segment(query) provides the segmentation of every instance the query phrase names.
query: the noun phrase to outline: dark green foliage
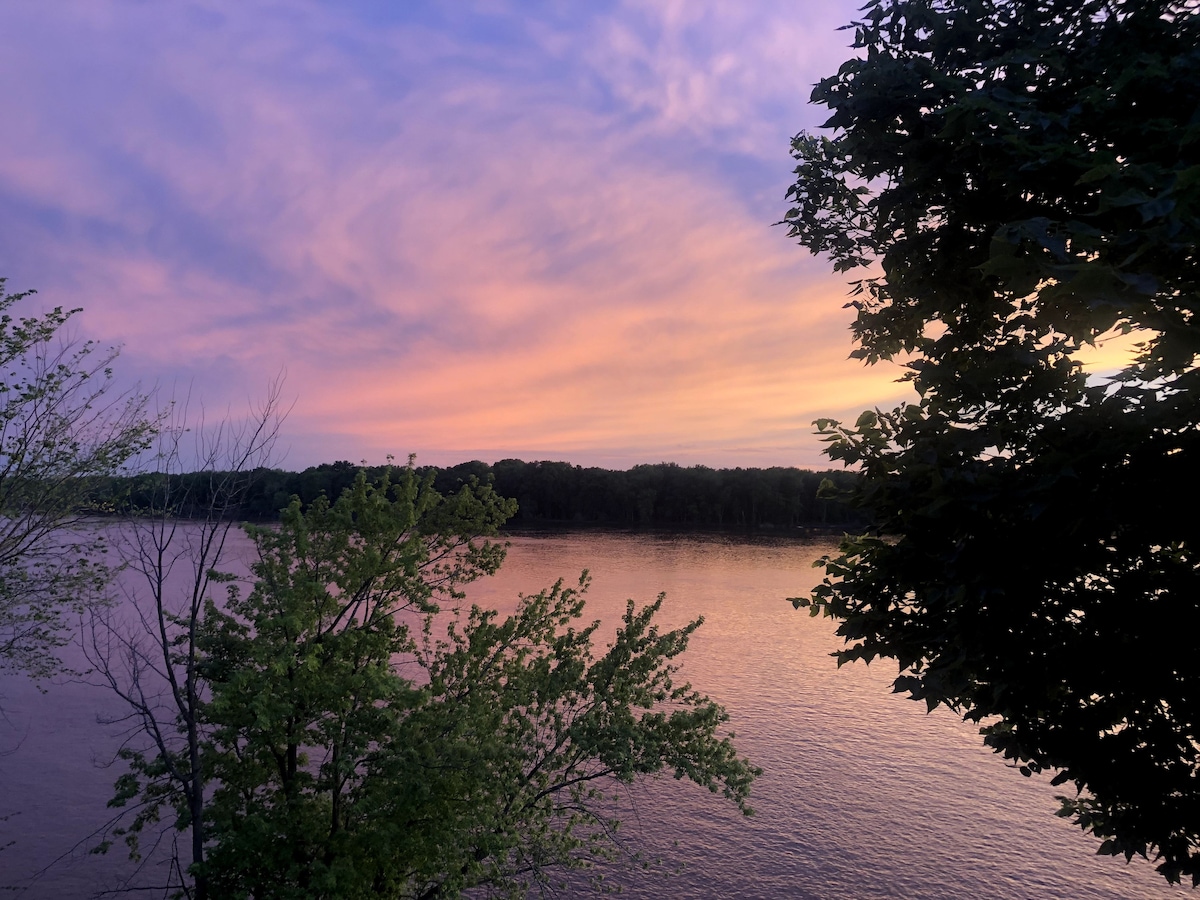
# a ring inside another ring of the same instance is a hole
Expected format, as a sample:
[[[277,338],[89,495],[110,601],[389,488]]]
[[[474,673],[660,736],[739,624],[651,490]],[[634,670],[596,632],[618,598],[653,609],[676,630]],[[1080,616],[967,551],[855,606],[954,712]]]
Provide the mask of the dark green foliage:
[[[563,462],[504,459],[490,466],[477,460],[446,468],[422,467],[418,471],[433,473],[437,490],[452,493],[474,477],[483,484],[491,480],[500,495],[518,500],[519,507],[510,525],[576,524],[628,527],[699,528],[793,528],[817,525],[860,527],[866,520],[842,501],[839,492],[818,496],[819,484],[830,479],[841,489],[848,489],[855,479],[850,473],[831,471],[818,473],[789,467],[714,469],[703,466],[684,467],[671,463],[638,466],[626,471],[576,466]],[[306,507],[322,496],[334,498],[353,482],[357,468],[344,460],[295,473],[272,469],[255,470],[241,506],[241,517],[254,521],[274,521],[293,495]],[[112,480],[106,507],[145,509],[156,494],[155,475]],[[217,472],[177,476],[188,500],[176,513],[184,518],[203,517],[210,484]],[[371,478],[379,477],[386,467],[365,468]]]
[[[679,528],[792,528],[820,524],[862,524],[861,518],[844,504],[820,500],[816,494],[822,479],[831,478],[847,489],[855,479],[843,472],[816,473],[795,468],[741,469],[714,469],[703,466],[684,467],[670,463],[636,466],[626,471],[586,468],[563,462],[528,462],[506,458],[489,467],[477,462],[439,471],[437,484],[444,490],[458,483],[463,473],[491,472],[498,492],[519,502],[515,524],[572,523]]]
[[[873,534],[845,544],[808,604],[842,619],[843,661],[890,656],[903,667],[895,689],[981,722],[987,743],[1029,772],[1057,770],[1055,784],[1073,783],[1082,793],[1064,800],[1063,813],[1103,838],[1102,853],[1156,855],[1167,879],[1200,881],[1200,623],[1196,469],[1200,451],[1196,317],[1200,304],[1200,13],[1194,3],[1140,0],[872,0],[854,27],[859,55],[815,87],[813,100],[830,108],[831,138],[796,137],[797,178],[785,223],[807,248],[830,257],[840,272],[878,263],[855,288],[855,357],[902,362],[920,400],[892,411],[865,412],[853,427],[822,420],[832,457],[862,469],[855,502],[879,526]],[[1111,379],[1087,379],[1079,364],[1080,350],[1113,333],[1133,333],[1141,342],[1138,355]]]

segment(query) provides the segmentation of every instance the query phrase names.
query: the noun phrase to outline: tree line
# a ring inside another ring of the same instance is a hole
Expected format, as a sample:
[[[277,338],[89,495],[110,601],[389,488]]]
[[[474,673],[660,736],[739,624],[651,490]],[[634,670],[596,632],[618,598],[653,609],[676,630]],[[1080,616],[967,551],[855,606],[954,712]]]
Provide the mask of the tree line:
[[[449,494],[470,483],[491,484],[499,496],[516,500],[517,510],[508,527],[569,524],[626,527],[785,529],[862,527],[863,515],[838,499],[854,485],[856,473],[836,470],[817,472],[789,467],[716,469],[703,466],[684,467],[674,463],[639,465],[624,471],[574,465],[566,462],[506,459],[490,464],[476,460],[449,467],[418,466],[419,475],[430,475],[438,491]],[[321,497],[335,499],[351,486],[362,466],[339,460],[294,472],[265,467],[253,471],[239,512],[247,521],[273,521],[295,496],[305,509]],[[106,478],[90,496],[94,511],[100,514],[149,508],[161,491],[161,473],[144,473]],[[220,473],[200,471],[178,476],[186,487],[174,512],[184,519],[205,514]],[[365,467],[369,477],[379,478],[387,467]]]

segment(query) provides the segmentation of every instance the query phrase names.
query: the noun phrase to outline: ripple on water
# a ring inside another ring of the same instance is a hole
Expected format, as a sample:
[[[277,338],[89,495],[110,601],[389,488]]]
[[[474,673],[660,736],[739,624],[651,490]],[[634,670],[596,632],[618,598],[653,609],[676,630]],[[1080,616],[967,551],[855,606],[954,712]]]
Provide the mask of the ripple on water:
[[[668,776],[622,789],[617,804],[624,817],[623,840],[659,862],[645,872],[616,867],[604,872],[631,897],[850,898],[1082,898],[1180,898],[1192,893],[1166,885],[1147,862],[1095,857],[1097,842],[1053,815],[1055,790],[1043,779],[1024,779],[983,748],[974,729],[943,710],[932,714],[888,690],[895,670],[882,663],[837,668],[829,654],[837,645],[829,622],[795,611],[783,598],[804,593],[817,579],[811,563],[833,545],[793,541],[590,533],[515,538],[500,575],[471,587],[471,600],[511,610],[518,592],[535,592],[562,577],[572,584],[585,566],[594,574],[587,615],[603,619],[610,635],[629,597],[646,602],[666,590],[663,624],[676,626],[702,614],[707,624],[694,636],[683,671],[695,686],[727,706],[740,749],[765,770],[753,793],[756,816],[746,819],[719,797]],[[0,683],[8,718],[0,720],[0,808],[21,812],[0,824],[0,843],[19,842],[0,854],[0,880],[12,884],[67,852],[68,857],[22,895],[27,900],[85,897],[129,868],[117,850],[102,860],[69,851],[108,815],[105,805],[116,771],[97,767],[111,757],[119,738],[111,727],[97,725],[96,714],[119,709],[105,692],[75,684],[52,685],[44,696],[17,678]]]

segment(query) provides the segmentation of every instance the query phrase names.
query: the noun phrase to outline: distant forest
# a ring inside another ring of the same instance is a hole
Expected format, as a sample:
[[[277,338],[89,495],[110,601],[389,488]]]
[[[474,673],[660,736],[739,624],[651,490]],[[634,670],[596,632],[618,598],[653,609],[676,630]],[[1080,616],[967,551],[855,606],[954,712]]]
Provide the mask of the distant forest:
[[[673,463],[639,465],[625,471],[576,466],[565,462],[504,460],[491,465],[476,460],[447,468],[418,467],[419,474],[433,473],[436,487],[442,494],[454,492],[473,477],[486,484],[490,480],[498,494],[516,499],[520,510],[509,523],[510,528],[573,525],[628,527],[766,529],[837,528],[863,525],[862,517],[837,497],[857,479],[856,472],[832,471],[816,472],[789,467],[714,469],[702,466],[682,467]],[[256,469],[241,510],[244,519],[270,521],[297,495],[306,506],[322,494],[334,500],[352,483],[360,467],[345,460],[311,467],[299,473],[273,469]],[[158,475],[145,474],[111,480],[111,493],[96,511],[145,507]],[[219,482],[218,473],[197,473],[183,477],[192,508],[177,510],[181,516],[193,515],[207,505],[206,486]],[[369,474],[379,474],[384,467],[366,467]]]

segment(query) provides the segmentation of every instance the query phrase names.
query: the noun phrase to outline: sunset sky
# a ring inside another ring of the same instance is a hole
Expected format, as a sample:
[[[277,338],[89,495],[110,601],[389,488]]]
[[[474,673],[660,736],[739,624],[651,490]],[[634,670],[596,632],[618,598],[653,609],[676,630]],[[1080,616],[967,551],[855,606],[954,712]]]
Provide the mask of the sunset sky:
[[[169,393],[190,390],[210,413],[242,410],[281,371],[293,409],[284,429],[280,465],[293,469],[332,459],[380,461],[389,453],[437,464],[512,456],[621,468],[661,460],[717,466],[826,465],[810,422],[819,416],[847,417],[906,396],[892,367],[865,368],[851,359],[845,279],[789,241],[779,226],[790,176],[789,137],[825,118],[806,102],[812,85],[846,59],[856,1],[656,2],[171,2],[59,0],[1,6],[0,270],[10,291],[37,287],[40,306],[82,306],[77,335],[123,346],[118,377]]]

